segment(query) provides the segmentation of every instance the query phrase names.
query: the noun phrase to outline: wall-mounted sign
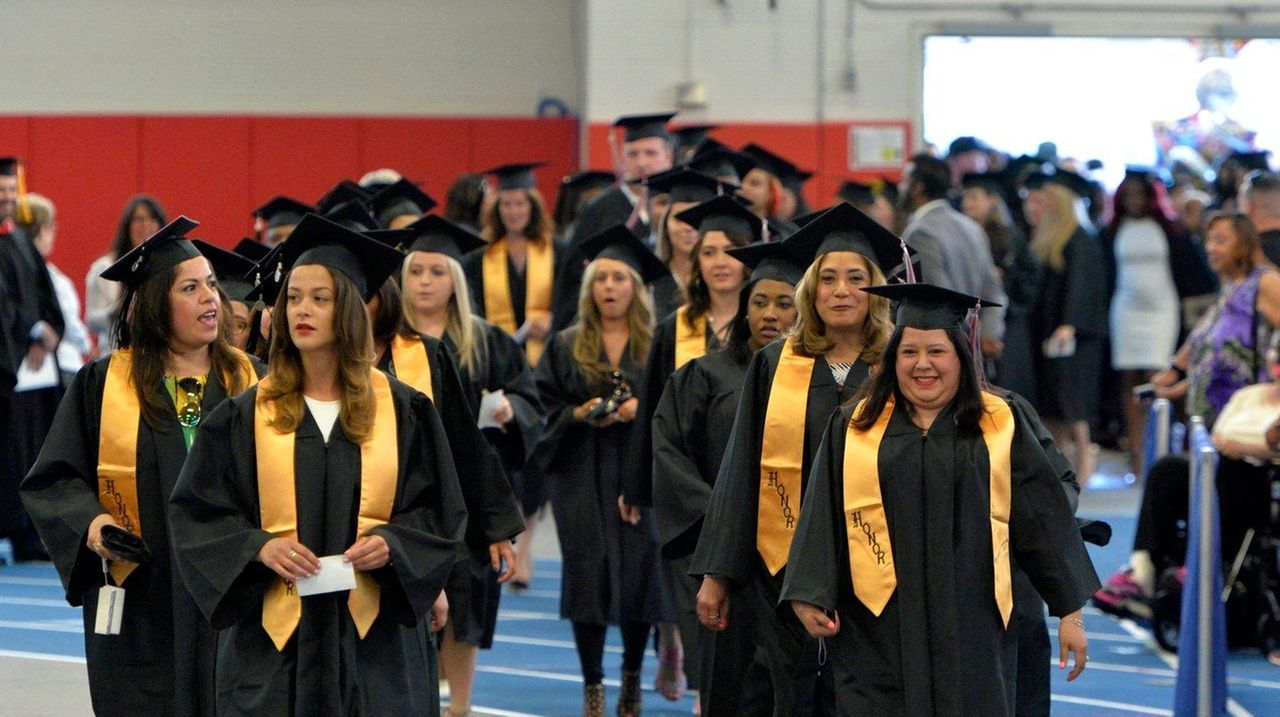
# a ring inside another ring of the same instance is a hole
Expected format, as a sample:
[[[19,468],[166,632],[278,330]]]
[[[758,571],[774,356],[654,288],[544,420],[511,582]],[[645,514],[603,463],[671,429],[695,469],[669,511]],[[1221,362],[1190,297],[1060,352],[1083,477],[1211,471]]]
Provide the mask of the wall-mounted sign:
[[[848,129],[848,169],[852,171],[888,171],[897,170],[907,161],[911,147],[911,123],[906,121],[852,122]]]

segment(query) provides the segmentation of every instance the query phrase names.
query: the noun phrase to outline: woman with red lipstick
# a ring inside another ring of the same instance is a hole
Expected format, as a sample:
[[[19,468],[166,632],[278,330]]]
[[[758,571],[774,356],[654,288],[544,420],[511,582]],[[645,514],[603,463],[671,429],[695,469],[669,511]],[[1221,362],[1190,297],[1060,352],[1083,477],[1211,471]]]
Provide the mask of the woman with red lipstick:
[[[656,576],[658,557],[646,511],[621,503],[622,479],[639,468],[629,454],[630,422],[636,419],[638,400],[634,395],[652,336],[651,302],[644,285],[663,275],[667,268],[622,224],[582,242],[581,249],[592,260],[585,270],[579,301],[578,323],[553,337],[535,375],[548,422],[530,464],[548,480],[563,557],[561,617],[571,620],[584,680],[584,717],[604,716],[603,653],[607,624],[619,625],[623,639],[622,689],[617,708],[619,716],[641,713],[640,671],[649,634],[660,613],[662,583]]]
[[[432,608],[457,557],[467,513],[434,405],[417,391],[371,367],[373,348],[365,301],[402,262],[400,253],[316,215],[303,217],[276,257],[284,286],[275,304],[271,369],[259,385],[220,405],[206,420],[170,499],[176,559],[187,588],[219,634],[217,700],[220,715],[362,715],[439,714],[434,684],[421,677],[430,673],[434,652],[425,648],[420,625],[444,620]]]
[[[754,270],[739,294],[738,310],[723,349],[690,361],[670,376],[655,409],[652,431],[654,522],[661,551],[673,571],[680,629],[691,688],[697,690],[701,714],[744,714],[743,678],[755,646],[739,621],[731,617],[727,630],[713,634],[697,622],[696,597],[699,582],[688,575],[691,557],[699,537],[711,492],[728,442],[748,365],[754,353],[787,333],[798,316],[793,292],[806,267],[786,255],[782,241],[730,249],[729,254]]]
[[[817,647],[798,625],[779,619],[775,610],[785,572],[786,554],[801,504],[804,480],[829,416],[852,395],[878,362],[891,330],[887,300],[862,292],[863,287],[884,285],[886,275],[903,261],[902,241],[849,204],[840,204],[819,216],[782,243],[794,260],[808,267],[795,292],[799,317],[785,341],[776,341],[756,353],[746,373],[733,430],[711,497],[690,572],[704,577],[697,598],[698,619],[713,632],[726,628],[731,610],[748,617],[771,678],[773,715],[791,715],[797,694],[813,693],[816,664],[807,672],[800,659],[816,657]],[[798,683],[798,671],[811,676]]]
[[[449,621],[444,630],[441,651],[442,666],[450,689],[449,715],[466,715],[469,708],[478,649],[491,648],[500,599],[500,583],[512,577],[516,565],[511,541],[524,529],[511,484],[520,484],[520,473],[542,427],[541,408],[532,372],[519,346],[505,332],[472,313],[466,277],[460,263],[464,255],[485,245],[481,237],[441,217],[428,216],[408,227],[413,233],[402,246],[407,253],[400,272],[402,297],[388,296],[384,290],[378,315],[390,306],[400,312],[395,325],[406,327],[378,347],[388,368],[405,381],[421,381],[412,375],[414,353],[428,356],[432,396],[441,396],[438,406],[461,473],[469,514],[468,556],[455,567],[448,584]],[[471,468],[468,463],[481,453],[491,456],[491,462]],[[495,451],[477,450],[486,439]],[[501,393],[497,401],[484,399],[489,393]],[[488,426],[482,431],[476,428],[478,418]]]
[[[781,594],[809,635],[826,642],[834,715],[1014,715],[1019,616],[1014,611],[1012,560],[1028,576],[1059,622],[1060,668],[1073,656],[1072,681],[1085,669],[1088,647],[1081,610],[1098,583],[1051,455],[1057,451],[1037,438],[1043,431],[1020,396],[984,389],[964,325],[972,311],[989,303],[930,284],[871,287],[867,291],[898,303],[895,329],[884,349],[880,367],[855,398],[830,417],[808,481]]]
[[[166,498],[184,463],[198,424],[223,399],[238,393],[257,380],[258,366],[230,344],[228,318],[211,264],[185,236],[197,223],[181,216],[123,255],[102,273],[102,279],[123,283],[123,300],[114,331],[116,351],[85,366],[74,378],[58,409],[52,429],[36,463],[22,485],[22,497],[63,580],[69,604],[84,606],[84,637],[92,704],[97,715],[183,714],[212,716],[215,692],[212,655],[217,651],[216,636],[180,583],[171,559],[171,524],[166,513]],[[119,635],[97,634],[95,620],[104,583],[125,589],[126,598]]]

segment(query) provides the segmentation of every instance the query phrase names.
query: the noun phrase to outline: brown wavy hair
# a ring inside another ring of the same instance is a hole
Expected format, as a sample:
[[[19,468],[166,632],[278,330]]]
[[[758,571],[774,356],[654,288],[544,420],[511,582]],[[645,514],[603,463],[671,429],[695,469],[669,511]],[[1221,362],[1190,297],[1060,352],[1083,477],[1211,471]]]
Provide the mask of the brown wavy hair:
[[[149,278],[135,291],[130,291],[122,305],[127,312],[126,317],[117,323],[117,347],[130,349],[132,353],[131,378],[138,399],[142,417],[152,429],[162,427],[168,413],[173,407],[167,392],[153,389],[162,384],[170,339],[172,320],[169,294],[176,280],[178,267],[174,266]],[[248,388],[241,370],[240,354],[231,341],[231,312],[223,310],[229,303],[219,288],[220,306],[217,338],[210,344],[211,373],[221,377],[228,396],[233,396]]]
[[[702,274],[699,261],[699,256],[706,232],[699,232],[698,239],[691,251],[692,266],[687,287],[687,296],[685,322],[690,330],[695,329],[697,320],[710,311],[711,305],[710,291]],[[723,232],[735,248],[747,245],[751,241],[751,237],[733,232]],[[750,269],[743,266],[742,282],[745,283],[750,277]]]
[[[824,354],[835,345],[825,334],[826,327],[817,311],[816,295],[820,272],[826,255],[822,255],[811,264],[796,287],[795,295],[798,315],[790,335],[797,339],[794,343],[797,353],[812,357]],[[889,310],[890,302],[884,297],[868,294],[868,314],[864,324],[864,347],[860,357],[863,362],[872,365],[878,364],[893,329]],[[870,286],[886,285],[886,279],[877,264],[858,253],[871,278]]]
[[[573,344],[573,356],[590,385],[596,387],[604,384],[608,375],[613,369],[607,362],[601,361],[600,356],[603,347],[602,324],[598,308],[593,299],[591,290],[599,265],[597,260],[590,263],[585,270],[580,291],[578,329]],[[628,265],[628,272],[632,279],[634,291],[627,312],[629,331],[628,349],[633,362],[643,365],[648,355],[653,333],[653,315],[652,300],[640,275]]]
[[[340,272],[325,267],[335,283],[333,322],[338,352],[339,381],[342,389],[340,417],[343,432],[352,442],[363,443],[371,434],[375,410],[375,401],[370,378],[372,368],[373,342],[370,321],[362,297],[350,279]],[[275,403],[275,416],[269,425],[280,433],[296,432],[304,417],[303,384],[303,369],[300,353],[290,334],[287,314],[289,278],[288,274],[273,310],[271,358],[266,379],[259,386],[259,396]]]
[[[554,233],[554,224],[545,207],[545,202],[537,189],[531,188],[523,190],[531,205],[529,223],[524,234],[531,241],[550,241]],[[489,243],[504,238],[508,232],[502,221],[499,207],[501,199],[495,199],[483,219],[482,237]]]

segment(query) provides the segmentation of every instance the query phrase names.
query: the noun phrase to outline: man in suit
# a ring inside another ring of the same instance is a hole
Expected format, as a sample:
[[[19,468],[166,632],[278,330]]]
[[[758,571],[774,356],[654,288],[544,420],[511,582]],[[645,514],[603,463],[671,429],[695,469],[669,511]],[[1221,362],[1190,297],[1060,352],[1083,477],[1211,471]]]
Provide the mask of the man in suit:
[[[902,237],[906,243],[918,252],[922,273],[928,282],[966,294],[978,296],[1003,306],[983,309],[980,314],[983,354],[989,358],[999,356],[1002,346],[1006,297],[1000,277],[995,267],[985,232],[979,225],[952,207],[948,200],[951,172],[946,162],[930,155],[918,154],[905,166],[899,192],[903,206],[910,216]]]
[[[647,214],[647,192],[643,185],[633,183],[672,168],[674,160],[674,141],[666,126],[675,113],[620,116],[612,125],[611,133],[621,126],[625,131],[621,152],[622,182],[604,192],[584,208],[578,217],[570,246],[557,269],[552,305],[552,329],[558,331],[572,324],[576,318],[579,291],[586,262],[578,248],[582,242],[616,224],[625,224],[640,238],[648,237],[651,218]]]
[[[64,329],[64,319],[44,260],[30,239],[14,225],[19,206],[19,159],[4,156],[0,161],[0,289],[4,292],[0,299],[10,312],[3,339],[7,367],[15,370],[23,358],[32,370],[38,370],[48,361],[56,361],[55,352]],[[48,558],[18,498],[17,487],[38,453],[58,398],[56,392],[32,391],[7,394],[0,399],[4,404],[0,417],[0,429],[5,437],[6,451],[0,458],[0,537],[10,537],[16,561]],[[30,425],[37,415],[42,425]]]

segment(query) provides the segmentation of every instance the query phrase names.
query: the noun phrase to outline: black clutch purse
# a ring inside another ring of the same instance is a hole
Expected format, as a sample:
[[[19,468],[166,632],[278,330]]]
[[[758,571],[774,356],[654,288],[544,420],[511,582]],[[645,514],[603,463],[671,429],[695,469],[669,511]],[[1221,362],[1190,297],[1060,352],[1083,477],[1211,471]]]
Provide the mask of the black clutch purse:
[[[585,418],[589,422],[596,422],[601,420],[617,411],[621,404],[633,397],[633,390],[621,372],[614,370],[609,379],[612,387],[609,393],[601,397],[601,401],[587,413]]]
[[[140,564],[148,563],[151,558],[150,550],[143,539],[117,526],[111,525],[104,525],[101,531],[103,546],[116,555],[128,561]]]

